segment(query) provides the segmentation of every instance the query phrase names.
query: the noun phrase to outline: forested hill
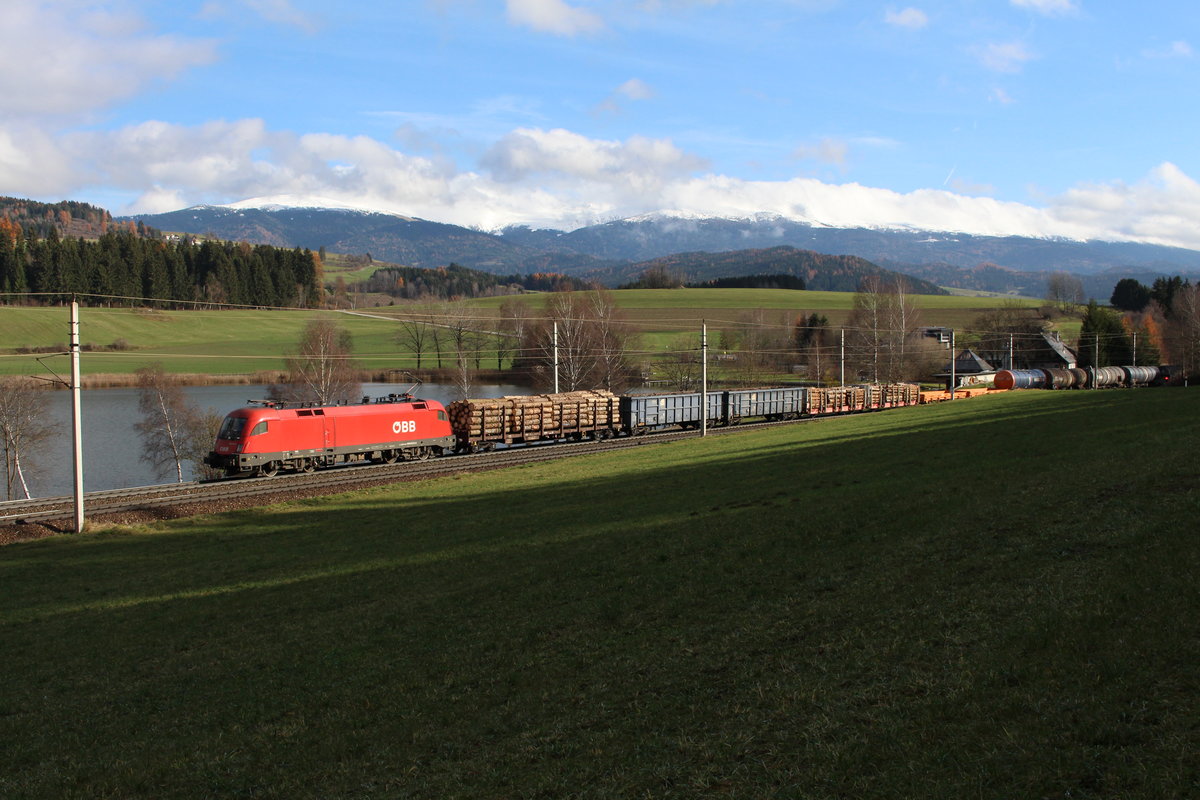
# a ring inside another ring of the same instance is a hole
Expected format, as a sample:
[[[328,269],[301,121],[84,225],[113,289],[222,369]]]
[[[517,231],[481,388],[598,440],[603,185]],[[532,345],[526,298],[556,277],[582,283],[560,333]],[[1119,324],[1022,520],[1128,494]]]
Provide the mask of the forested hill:
[[[43,238],[49,235],[51,229],[56,229],[63,236],[96,238],[115,227],[131,230],[139,230],[139,224],[131,221],[116,224],[107,210],[83,202],[67,201],[50,204],[12,197],[0,197],[0,219],[22,230]],[[143,224],[141,231],[147,230]]]
[[[317,305],[321,299],[322,272],[320,262],[311,251],[238,243],[171,241],[147,238],[127,229],[108,231],[94,240],[60,236],[57,224],[51,224],[45,238],[0,216],[0,293],[68,295],[73,294],[103,295],[115,301],[141,305],[145,300],[192,301],[246,305],[304,307]]]
[[[696,252],[682,253],[612,268],[589,275],[606,283],[620,283],[633,281],[650,269],[684,277],[688,283],[698,283],[719,278],[764,274],[791,275],[802,279],[809,290],[856,291],[863,278],[873,275],[890,280],[902,274],[888,270],[859,257],[822,254],[789,246],[723,252]],[[903,274],[911,292],[922,294],[947,294],[945,290],[930,282]]]

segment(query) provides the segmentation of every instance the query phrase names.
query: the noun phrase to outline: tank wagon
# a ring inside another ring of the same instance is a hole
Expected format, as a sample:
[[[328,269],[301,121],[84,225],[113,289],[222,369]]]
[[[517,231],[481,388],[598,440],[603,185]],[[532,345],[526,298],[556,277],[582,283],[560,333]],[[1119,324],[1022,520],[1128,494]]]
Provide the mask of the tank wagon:
[[[1046,388],[1046,376],[1042,370],[1030,369],[1032,370],[1002,370],[997,372],[993,381],[995,388],[1003,390],[1037,388]]]
[[[437,401],[417,399],[407,393],[374,399],[363,398],[363,403],[340,405],[296,404],[251,400],[254,405],[232,411],[225,417],[212,450],[203,462],[231,476],[241,474],[271,476],[282,470],[308,471],[340,462],[368,459],[387,463],[428,458],[453,449],[456,443],[445,408]]]
[[[1177,368],[1170,365],[1156,366],[1115,366],[1094,368],[1003,370],[996,373],[993,385],[998,389],[1015,389],[1038,388],[1055,389],[1127,387],[1169,384]]]

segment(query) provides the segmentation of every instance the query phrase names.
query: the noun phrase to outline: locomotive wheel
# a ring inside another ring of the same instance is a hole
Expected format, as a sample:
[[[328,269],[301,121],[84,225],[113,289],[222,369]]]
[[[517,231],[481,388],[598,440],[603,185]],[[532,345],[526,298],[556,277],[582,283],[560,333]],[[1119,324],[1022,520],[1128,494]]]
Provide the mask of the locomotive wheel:
[[[311,458],[306,458],[301,460],[298,467],[298,471],[306,474],[315,472],[315,466]]]
[[[280,466],[279,462],[275,461],[265,463],[259,467],[258,472],[259,476],[264,477],[273,477],[278,474]]]
[[[421,447],[418,451],[417,459],[423,461],[430,459],[433,455],[432,448],[428,447]]]
[[[396,463],[399,457],[397,452],[394,450],[386,450],[381,455],[381,460],[383,463],[390,464]]]

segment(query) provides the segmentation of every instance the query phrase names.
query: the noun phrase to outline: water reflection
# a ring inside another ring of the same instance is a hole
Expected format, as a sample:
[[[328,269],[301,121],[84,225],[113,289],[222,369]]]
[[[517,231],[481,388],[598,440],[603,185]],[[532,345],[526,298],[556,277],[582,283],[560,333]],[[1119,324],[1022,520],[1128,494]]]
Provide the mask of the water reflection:
[[[131,388],[83,389],[81,398],[84,477],[84,491],[97,491],[168,482],[175,480],[174,468],[169,474],[156,474],[152,466],[141,459],[142,441],[133,426],[139,421],[139,389]],[[68,391],[47,392],[46,414],[53,420],[54,432],[24,466],[31,494],[36,497],[68,495],[72,492],[71,396]],[[267,386],[262,385],[184,387],[188,401],[203,409],[222,415],[247,404],[249,400],[265,398]],[[488,397],[532,393],[528,387],[513,385],[484,385],[473,388],[472,397]],[[417,396],[449,403],[454,397],[452,386],[426,383],[415,392]],[[363,384],[363,394],[373,397],[402,392],[410,388],[410,383]],[[184,480],[193,480],[191,465],[184,463]]]

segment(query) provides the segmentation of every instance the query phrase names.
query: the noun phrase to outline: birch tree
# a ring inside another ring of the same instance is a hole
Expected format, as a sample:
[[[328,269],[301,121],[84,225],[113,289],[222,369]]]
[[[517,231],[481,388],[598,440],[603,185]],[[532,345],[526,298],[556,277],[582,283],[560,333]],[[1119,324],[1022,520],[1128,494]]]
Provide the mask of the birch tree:
[[[159,362],[135,371],[138,380],[140,420],[134,425],[142,440],[142,460],[150,464],[158,474],[168,474],[173,471],[178,482],[183,482],[183,463],[186,456],[190,412],[182,387],[174,376],[167,374]]]
[[[15,499],[17,488],[25,499],[31,498],[25,472],[30,457],[37,445],[48,437],[53,428],[52,423],[44,414],[46,389],[32,379],[20,377],[0,377],[0,443],[4,454],[6,499]]]

